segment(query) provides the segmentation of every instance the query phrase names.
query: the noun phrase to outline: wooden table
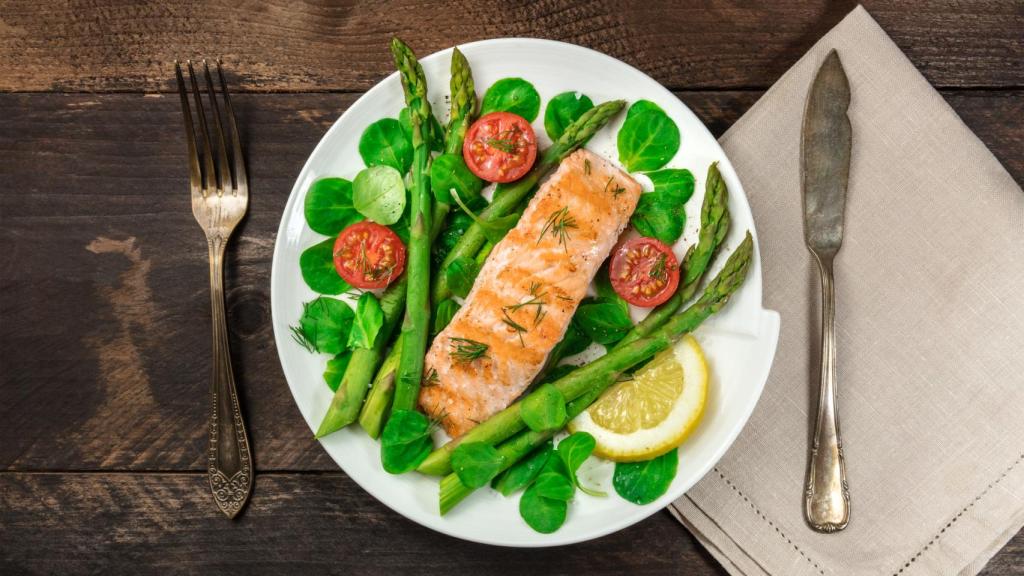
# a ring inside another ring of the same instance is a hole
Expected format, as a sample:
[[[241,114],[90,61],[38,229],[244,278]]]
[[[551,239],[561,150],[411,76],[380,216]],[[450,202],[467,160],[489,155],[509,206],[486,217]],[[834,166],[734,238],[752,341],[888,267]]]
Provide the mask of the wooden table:
[[[328,126],[364,91],[392,71],[386,41],[397,33],[423,55],[470,40],[509,35],[549,37],[589,46],[631,63],[669,87],[720,135],[809,47],[853,7],[853,2],[696,3],[643,2],[629,8],[616,2],[469,2],[310,3],[215,0],[141,4],[112,0],[51,3],[32,0],[0,0],[0,416],[0,573],[211,572],[277,573],[297,568],[344,573],[504,574],[722,574],[714,560],[665,511],[619,534],[561,549],[516,550],[470,544],[431,532],[388,510],[343,475],[314,440],[296,409],[278,363],[270,326],[269,273],[276,228],[294,177]],[[250,506],[235,522],[224,519],[211,500],[204,470],[210,349],[206,250],[189,209],[184,141],[172,67],[174,58],[221,56],[230,72],[250,165],[252,206],[229,251],[227,279],[231,342],[258,472]],[[867,8],[1018,181],[1024,180],[1024,9],[1019,2],[871,2]],[[1024,574],[1024,536],[1019,534],[989,565],[986,574]]]

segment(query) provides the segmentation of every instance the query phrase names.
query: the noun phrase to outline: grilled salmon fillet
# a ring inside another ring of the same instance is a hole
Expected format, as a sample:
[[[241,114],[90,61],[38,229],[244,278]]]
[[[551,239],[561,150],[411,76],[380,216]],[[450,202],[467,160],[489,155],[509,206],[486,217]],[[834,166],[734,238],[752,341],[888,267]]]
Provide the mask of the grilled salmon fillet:
[[[641,194],[641,186],[631,177],[600,156],[581,149],[565,159],[555,173],[538,190],[515,227],[492,249],[463,305],[445,329],[435,338],[425,358],[424,380],[419,399],[426,412],[441,423],[453,439],[512,403],[531,383],[543,367],[550,350],[562,339],[576,308],[628,222]]]

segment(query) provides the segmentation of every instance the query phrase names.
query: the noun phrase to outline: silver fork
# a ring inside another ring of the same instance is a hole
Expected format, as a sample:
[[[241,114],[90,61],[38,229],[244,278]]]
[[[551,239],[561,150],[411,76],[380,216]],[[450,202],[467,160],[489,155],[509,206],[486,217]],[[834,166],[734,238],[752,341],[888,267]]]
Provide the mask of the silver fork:
[[[223,266],[225,248],[233,231],[245,214],[248,202],[247,178],[236,121],[219,61],[217,69],[225,113],[225,121],[230,133],[232,162],[229,161],[221,115],[209,66],[202,61],[215,134],[216,151],[212,145],[201,94],[193,65],[190,59],[187,63],[199,127],[202,167],[186,88],[180,64],[175,62],[177,80],[184,118],[189,159],[192,212],[207,238],[210,266],[210,287],[213,335],[212,413],[209,424],[208,478],[216,504],[229,518],[234,518],[248,500],[253,481],[252,462],[248,439],[240,409],[231,362],[224,303]]]

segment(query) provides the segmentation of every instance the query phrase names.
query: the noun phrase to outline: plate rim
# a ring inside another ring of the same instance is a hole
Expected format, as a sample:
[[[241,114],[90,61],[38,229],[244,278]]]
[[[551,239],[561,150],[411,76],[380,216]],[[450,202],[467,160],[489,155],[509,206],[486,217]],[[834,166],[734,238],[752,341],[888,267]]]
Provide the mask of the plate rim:
[[[750,232],[754,239],[756,263],[761,276],[758,283],[759,327],[758,340],[764,339],[766,361],[753,393],[741,411],[742,417],[729,429],[725,440],[715,449],[705,465],[700,468],[694,483],[681,489],[671,490],[652,503],[635,507],[638,513],[624,515],[618,520],[601,525],[598,529],[575,535],[545,534],[546,539],[539,542],[501,542],[460,532],[442,523],[427,523],[392,504],[374,487],[349,474],[325,446],[322,439],[317,440],[339,470],[379,502],[408,520],[431,530],[462,540],[495,546],[517,548],[540,548],[573,544],[597,539],[641,522],[684,495],[718,463],[745,427],[762,395],[777,349],[780,325],[780,314],[763,306],[763,274],[757,230],[752,219]],[[271,261],[270,286],[271,325],[279,363],[294,404],[301,414],[295,389],[285,368],[284,347],[288,340],[277,328],[275,312],[281,304],[279,294],[273,289],[280,269],[279,259],[283,258],[286,218],[301,194],[300,185],[310,169],[310,162],[340,127],[341,121],[358,102],[386,89],[386,84],[399,75],[396,70],[375,83],[338,116],[308,155],[294,182],[282,211]],[[678,103],[698,120],[699,126],[719,150],[720,163],[738,185],[738,189],[730,192],[741,195],[749,210],[749,201],[741,181],[725,151],[706,125],[689,106],[659,82],[633,65],[594,49],[558,40],[527,37],[504,37],[484,39],[453,45],[420,58],[421,62],[446,57],[457,47],[461,49],[494,45],[525,43],[581,52],[625,68],[650,80],[665,96]],[[307,426],[315,431],[314,427],[307,421]]]

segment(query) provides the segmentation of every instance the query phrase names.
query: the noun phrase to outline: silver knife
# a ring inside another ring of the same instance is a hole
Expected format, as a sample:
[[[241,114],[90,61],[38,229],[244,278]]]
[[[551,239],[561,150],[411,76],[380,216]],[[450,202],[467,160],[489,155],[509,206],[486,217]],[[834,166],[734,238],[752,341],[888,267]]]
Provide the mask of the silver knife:
[[[832,50],[818,70],[809,93],[802,125],[801,162],[805,241],[819,267],[822,290],[821,373],[818,410],[809,460],[805,498],[805,514],[808,524],[818,532],[832,533],[846,528],[850,515],[850,497],[847,483],[836,401],[836,350],[834,325],[835,303],[833,261],[841,246],[843,235],[844,215],[851,155],[851,126],[847,113],[850,100],[849,82],[836,51]]]

